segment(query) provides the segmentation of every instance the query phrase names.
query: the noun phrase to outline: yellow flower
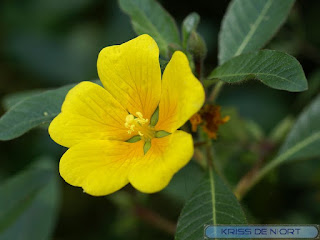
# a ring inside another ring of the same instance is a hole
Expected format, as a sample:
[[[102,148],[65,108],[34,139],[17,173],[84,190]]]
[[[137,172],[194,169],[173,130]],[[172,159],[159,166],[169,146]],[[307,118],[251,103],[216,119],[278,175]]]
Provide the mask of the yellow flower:
[[[134,187],[142,192],[151,193],[159,191],[166,187],[173,175],[189,161],[193,154],[193,144],[191,135],[178,129],[195,113],[200,109],[204,101],[204,90],[201,84],[193,75],[186,57],[182,52],[178,51],[174,53],[163,74],[162,79],[159,61],[159,49],[154,40],[148,35],[142,35],[121,45],[104,48],[99,55],[97,65],[99,76],[104,88],[90,82],[82,82],[69,91],[62,106],[61,112],[52,122],[49,128],[49,133],[52,139],[59,144],[69,148],[60,161],[60,173],[66,182],[74,186],[82,187],[86,193],[96,196],[106,195],[115,192],[130,182]],[[153,126],[151,118],[158,108],[158,122]],[[171,134],[163,137],[159,137],[158,131],[164,131]],[[127,141],[133,137],[138,138],[137,142]]]

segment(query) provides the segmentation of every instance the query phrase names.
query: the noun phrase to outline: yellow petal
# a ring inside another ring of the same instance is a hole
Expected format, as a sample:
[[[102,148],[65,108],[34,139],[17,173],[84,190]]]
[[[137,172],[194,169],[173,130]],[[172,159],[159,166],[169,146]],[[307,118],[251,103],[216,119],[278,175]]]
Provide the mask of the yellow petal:
[[[104,89],[98,85],[90,82],[82,82],[69,91],[63,104],[61,112],[51,123],[49,127],[49,134],[54,141],[63,146],[70,147],[82,141],[105,139],[128,140],[131,136],[127,132],[128,129],[124,127],[125,119],[128,114],[122,106]]]
[[[61,176],[68,183],[74,186],[82,187],[86,193],[95,196],[101,196],[110,194],[120,189],[128,183],[128,174],[131,165],[130,162],[134,160],[137,156],[143,156],[143,142],[129,143],[119,141],[101,140],[92,140],[94,141],[84,142],[70,148],[61,158],[59,168]]]
[[[162,80],[162,92],[159,107],[159,119],[155,130],[164,130],[168,132],[172,132],[180,127],[195,113],[200,109],[204,102],[205,96],[203,86],[193,74],[190,68],[188,60],[184,53],[176,51],[173,55],[164,72]]]
[[[141,192],[152,193],[159,191],[166,187],[175,173],[189,162],[193,154],[193,143],[191,135],[182,131],[177,131],[172,134],[162,138],[154,138],[151,143],[151,147],[144,157],[135,160],[129,174],[129,180],[132,185]]]
[[[134,115],[138,112],[142,113],[144,118],[150,119],[156,108],[159,102],[161,91],[161,72],[159,62],[159,50],[155,41],[148,35],[142,35],[121,45],[108,47],[104,48],[99,55],[97,65],[99,77],[105,88],[121,103],[124,108]]]

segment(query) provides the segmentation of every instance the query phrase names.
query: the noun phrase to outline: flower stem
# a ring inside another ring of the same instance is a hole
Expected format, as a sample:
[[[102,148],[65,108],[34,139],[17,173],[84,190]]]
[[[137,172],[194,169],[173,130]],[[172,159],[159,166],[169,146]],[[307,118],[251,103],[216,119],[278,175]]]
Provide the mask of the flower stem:
[[[193,158],[196,163],[204,170],[206,170],[207,166],[206,162],[206,158],[202,152],[199,148],[195,148],[194,150],[194,154]]]
[[[260,166],[260,164],[256,164],[245,176],[244,175],[238,183],[234,191],[234,193],[238,200],[241,200],[244,196],[251,188],[255,183],[257,181],[256,179],[259,174]]]
[[[212,143],[212,142],[208,135],[208,138],[206,146],[207,165],[207,168],[211,171],[213,171],[214,170],[219,176],[224,178],[223,174],[218,167],[215,160],[216,160],[215,156],[214,155]]]
[[[197,141],[199,142],[195,142],[194,145],[195,148],[206,145],[207,143],[207,141]]]
[[[263,167],[262,166],[265,161],[267,156],[275,147],[275,145],[270,142],[264,141],[260,144],[260,149],[259,158],[257,162],[249,172],[241,178],[236,187],[234,191],[235,196],[240,200],[241,200],[250,189],[264,176],[274,167],[274,164],[271,162]]]
[[[209,102],[214,102],[217,98],[218,97],[221,90],[224,84],[224,82],[220,80],[221,81],[217,82],[208,99]]]
[[[248,172],[239,182],[234,192],[235,196],[240,200],[245,196],[247,192],[261,180],[266,174],[270,172],[270,170],[274,168],[275,166],[275,164],[271,163],[260,169],[259,168],[255,168]]]
[[[211,170],[215,169],[213,158],[212,147],[212,146],[210,139],[207,143],[206,148],[207,164],[208,169],[211,171]]]
[[[139,218],[152,225],[159,229],[164,231],[171,235],[174,235],[176,231],[176,224],[173,222],[164,218],[157,213],[156,213],[151,210],[141,206],[137,205],[136,204],[134,211],[135,213]]]
[[[202,83],[202,78],[203,64],[203,60],[201,59],[196,59],[195,62],[195,70],[198,78]]]

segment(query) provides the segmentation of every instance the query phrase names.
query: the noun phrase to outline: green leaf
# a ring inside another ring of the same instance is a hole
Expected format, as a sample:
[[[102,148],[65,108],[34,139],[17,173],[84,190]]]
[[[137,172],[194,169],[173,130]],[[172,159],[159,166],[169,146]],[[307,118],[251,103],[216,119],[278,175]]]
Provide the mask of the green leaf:
[[[221,115],[222,117],[229,116],[230,120],[225,124],[219,126],[218,133],[218,142],[221,141],[228,142],[237,143],[238,145],[232,144],[234,146],[239,146],[239,142],[240,143],[242,143],[248,140],[248,133],[246,127],[245,120],[240,116],[239,112],[236,108],[230,107],[225,107],[221,108]]]
[[[210,172],[199,184],[195,191],[187,201],[182,211],[178,221],[177,230],[175,238],[177,240],[194,240],[203,239],[204,224],[246,224],[247,222],[244,214],[239,203],[231,191],[214,172]]]
[[[22,135],[33,128],[39,125],[46,124],[52,121],[55,116],[60,113],[62,104],[68,91],[76,85],[72,84],[53,90],[49,90],[39,94],[33,95],[24,99],[16,104],[5,113],[0,119],[0,140],[9,140],[13,139]]]
[[[44,91],[42,90],[30,90],[28,91],[15,93],[4,97],[2,102],[5,109],[7,110],[14,106],[14,105],[27,98],[40,93]]]
[[[272,88],[294,92],[303,91],[309,87],[303,70],[299,62],[293,57],[285,53],[271,50],[262,50],[256,52],[243,54],[233,58],[215,69],[209,76],[210,79],[218,78],[227,83],[233,83],[251,79],[257,79],[266,85]]]
[[[178,29],[174,20],[169,14],[159,3],[154,0],[119,0],[119,4],[122,10],[130,16],[134,30],[139,35],[144,34],[148,34],[155,39],[159,47],[161,55],[168,57],[169,53],[169,45],[180,45],[180,38],[179,34]]]
[[[202,180],[204,173],[203,169],[200,168],[199,164],[195,163],[195,161],[190,161],[187,165],[174,175],[168,186],[165,188],[163,192],[174,199],[178,200],[179,202],[183,202],[187,201],[190,196],[194,191],[197,187],[200,181]]]
[[[279,152],[279,157],[281,156],[282,161],[286,161],[301,158],[308,158],[313,157],[320,156],[320,94],[314,101],[313,101],[311,105],[304,110],[300,115],[293,127],[284,143]]]
[[[254,141],[262,141],[265,136],[264,130],[263,130],[261,126],[254,121],[252,120],[247,120],[245,123],[245,127],[248,134]]]
[[[312,157],[320,157],[320,121],[319,123],[320,115],[320,94],[313,102],[312,102],[310,106],[305,109],[300,115],[286,139],[278,154],[278,156],[261,169],[261,171],[255,176],[247,187],[243,190],[237,192],[238,196],[241,197],[260,180],[267,174],[276,167],[291,160],[311,158]]]
[[[187,47],[187,43],[190,35],[192,31],[195,31],[200,21],[200,16],[196,12],[192,12],[194,13],[190,13],[183,21],[182,26],[183,47],[185,48]]]
[[[60,190],[57,177],[56,170],[52,162],[45,158],[41,158],[40,161],[42,166],[39,165],[33,166],[9,179],[0,185],[0,240],[42,240],[49,239],[54,227],[60,202]]]
[[[295,0],[233,0],[230,4],[222,22],[221,30],[219,34],[219,63],[221,64],[233,57],[247,52],[257,50],[264,46],[276,32],[284,22]]]
[[[276,125],[268,137],[273,143],[279,143],[283,141],[291,129],[294,123],[294,119],[290,116],[287,116]]]
[[[309,76],[308,77],[308,84],[309,86],[308,91],[306,91],[300,94],[299,95],[297,99],[296,104],[299,106],[303,106],[307,104],[314,97],[320,92],[320,69],[318,69]]]

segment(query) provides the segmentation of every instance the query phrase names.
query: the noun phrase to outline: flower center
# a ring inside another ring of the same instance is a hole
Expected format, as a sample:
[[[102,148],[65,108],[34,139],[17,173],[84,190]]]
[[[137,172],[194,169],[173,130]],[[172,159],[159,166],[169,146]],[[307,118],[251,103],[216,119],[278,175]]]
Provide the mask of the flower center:
[[[143,118],[143,116],[141,112],[136,112],[137,117],[131,114],[127,115],[125,123],[125,127],[130,130],[127,131],[129,135],[135,134],[136,135],[140,135],[143,140],[148,141],[155,137],[155,132],[154,127],[150,126],[149,121],[148,119]]]

